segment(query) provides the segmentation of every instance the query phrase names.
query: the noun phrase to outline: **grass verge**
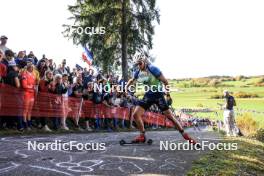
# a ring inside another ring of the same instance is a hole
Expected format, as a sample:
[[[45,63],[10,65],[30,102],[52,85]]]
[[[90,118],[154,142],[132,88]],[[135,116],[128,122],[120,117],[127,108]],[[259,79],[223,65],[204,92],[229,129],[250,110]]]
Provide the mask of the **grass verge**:
[[[221,142],[226,143],[237,143],[238,149],[234,151],[223,151],[225,150],[219,151],[217,150],[211,151],[193,163],[192,167],[186,175],[193,176],[205,176],[209,175],[222,176],[245,175],[254,175],[258,176],[263,175],[264,171],[264,143],[256,140],[240,137],[242,138],[226,138]]]

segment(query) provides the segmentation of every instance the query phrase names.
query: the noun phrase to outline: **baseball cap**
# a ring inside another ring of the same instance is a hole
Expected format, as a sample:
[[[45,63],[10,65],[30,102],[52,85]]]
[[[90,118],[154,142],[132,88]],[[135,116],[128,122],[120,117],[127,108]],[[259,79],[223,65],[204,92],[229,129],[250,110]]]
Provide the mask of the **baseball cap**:
[[[8,37],[4,35],[3,34],[0,38],[1,39],[8,39]]]

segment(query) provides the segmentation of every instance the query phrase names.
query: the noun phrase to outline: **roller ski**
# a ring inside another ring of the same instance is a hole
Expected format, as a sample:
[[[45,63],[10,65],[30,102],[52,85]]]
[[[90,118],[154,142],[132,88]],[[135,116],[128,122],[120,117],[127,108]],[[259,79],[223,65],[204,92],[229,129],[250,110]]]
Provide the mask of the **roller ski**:
[[[151,139],[146,140],[146,139],[145,135],[142,134],[138,136],[133,140],[131,141],[126,141],[123,139],[119,142],[121,146],[126,145],[141,144],[146,144],[151,145],[153,142],[153,140]]]

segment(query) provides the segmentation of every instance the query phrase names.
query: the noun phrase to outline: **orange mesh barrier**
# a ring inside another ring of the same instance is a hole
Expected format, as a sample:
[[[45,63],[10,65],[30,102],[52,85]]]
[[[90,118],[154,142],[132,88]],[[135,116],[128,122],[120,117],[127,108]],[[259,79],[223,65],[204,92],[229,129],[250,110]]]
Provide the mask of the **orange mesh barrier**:
[[[127,120],[129,120],[129,115],[130,113],[128,108],[118,107],[107,107],[102,104],[95,104],[90,101],[83,100],[80,98],[74,98],[70,97],[66,98],[53,94],[40,92],[35,96],[33,108],[31,113],[32,117],[57,117],[80,118],[117,118]],[[25,108],[25,100],[24,93],[22,89],[18,89],[4,84],[0,84],[0,116],[23,116],[23,112]],[[156,124],[161,126],[172,127],[173,125],[171,121],[166,118],[161,114],[149,112],[144,113],[144,121],[149,124]]]

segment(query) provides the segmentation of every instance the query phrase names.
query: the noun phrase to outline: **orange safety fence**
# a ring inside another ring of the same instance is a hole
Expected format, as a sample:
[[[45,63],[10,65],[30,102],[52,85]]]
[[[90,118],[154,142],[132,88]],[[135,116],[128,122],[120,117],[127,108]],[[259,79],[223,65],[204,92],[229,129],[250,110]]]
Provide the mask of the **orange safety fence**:
[[[35,96],[34,103],[31,114],[32,117],[57,117],[80,118],[116,118],[125,120],[129,120],[130,112],[129,108],[119,107],[108,107],[102,104],[94,104],[93,102],[79,98],[67,97],[58,96],[58,95],[50,93],[38,92],[39,93]],[[23,112],[25,108],[24,90],[20,89],[4,84],[0,84],[0,117],[7,116],[23,116]],[[146,112],[143,117],[144,121],[148,124],[154,124],[169,127],[173,127],[172,122],[166,118],[162,114],[150,112]]]

